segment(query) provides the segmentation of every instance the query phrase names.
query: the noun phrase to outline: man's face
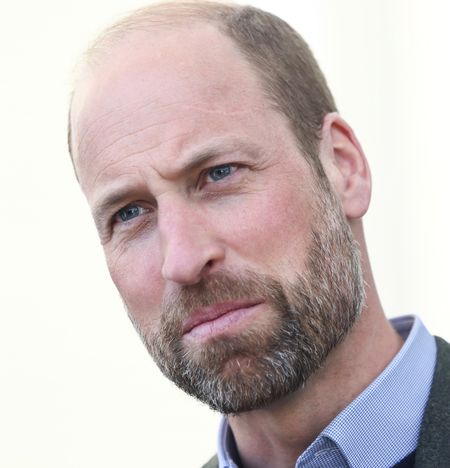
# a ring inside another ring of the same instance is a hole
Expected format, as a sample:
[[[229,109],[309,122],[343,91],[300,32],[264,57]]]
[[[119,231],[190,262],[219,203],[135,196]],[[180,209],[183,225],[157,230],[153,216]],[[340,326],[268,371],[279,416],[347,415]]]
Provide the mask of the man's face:
[[[352,325],[359,312],[363,295],[357,253],[348,227],[332,194],[318,186],[307,161],[302,157],[286,119],[271,106],[252,70],[230,43],[213,28],[205,26],[194,30],[128,37],[87,74],[75,95],[72,120],[75,162],[82,187],[91,206],[104,249],[111,276],[121,294],[131,318],[160,368],[182,388],[225,414],[261,407],[299,387],[319,366]]]

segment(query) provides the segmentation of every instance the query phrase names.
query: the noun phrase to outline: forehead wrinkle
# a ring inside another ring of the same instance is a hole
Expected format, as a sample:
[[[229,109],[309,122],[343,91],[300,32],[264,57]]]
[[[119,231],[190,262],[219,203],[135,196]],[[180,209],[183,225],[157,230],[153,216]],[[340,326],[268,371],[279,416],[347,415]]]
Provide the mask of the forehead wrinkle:
[[[98,124],[107,119],[110,115],[115,113],[117,109],[112,109],[97,117],[97,118],[93,119],[86,125],[86,129],[80,134],[79,140],[76,146],[79,153],[80,154],[81,149],[84,144],[85,139],[92,133],[95,133],[91,140],[87,142],[85,146],[88,148],[93,138],[95,138],[99,131],[96,124]]]
[[[185,139],[194,134],[195,129],[171,136],[170,138],[165,138],[163,142],[159,141],[152,145],[147,145],[143,143],[146,146],[142,149],[139,149],[125,155],[116,161],[112,161],[102,168],[102,171],[95,176],[93,183],[96,184],[100,176],[106,171],[117,164],[120,163],[133,156],[138,156],[139,154],[148,153],[154,150],[163,144],[167,144],[174,140],[181,139]],[[95,155],[96,158],[102,157],[109,149],[121,141],[138,134],[154,128],[176,122],[185,118],[177,116],[166,120],[162,122],[158,122],[154,124],[148,125],[124,136],[119,137],[109,143],[96,154]],[[215,110],[209,110],[205,113],[226,115],[235,118],[242,115],[243,117],[254,111],[254,107],[252,110],[247,109],[243,111],[226,112]],[[190,105],[182,105],[183,108],[190,110],[205,109]],[[110,128],[117,127],[123,123],[119,122],[112,125]],[[89,149],[86,147],[86,153],[89,154]],[[263,106],[257,110],[263,109]]]
[[[81,153],[84,148],[88,148],[91,144],[102,131],[115,129],[124,125],[124,123],[129,121],[132,116],[146,107],[151,105],[151,100],[148,102],[136,108],[133,108],[134,103],[127,104],[126,106],[119,107],[110,110],[100,115],[98,118],[94,119],[86,125],[86,129],[81,136],[77,145],[77,149]],[[106,127],[102,127],[101,123],[109,117],[117,113],[119,114],[113,123]],[[154,106],[156,111],[168,106],[161,105],[159,106]],[[88,142],[84,144],[84,140],[87,139],[89,134],[93,134]],[[131,108],[128,111],[127,108]]]
[[[82,145],[84,140],[89,134],[91,132],[92,122],[98,122],[109,117],[112,114],[123,108],[123,115],[121,116],[124,120],[130,117],[134,114],[151,105],[155,111],[158,111],[165,107],[168,107],[180,104],[180,102],[175,100],[172,102],[161,104],[159,101],[158,97],[151,96],[144,100],[141,95],[137,98],[133,99],[127,98],[127,101],[116,107],[105,112],[87,125],[87,129],[80,138],[78,147]],[[74,97],[73,101],[76,101],[77,93],[74,93]],[[207,89],[215,85],[205,86],[206,90]],[[93,83],[96,83],[95,79]],[[89,91],[87,95],[89,96]]]
[[[229,110],[225,112],[217,109],[205,108],[205,105],[200,105],[184,104],[175,102],[153,108],[155,112],[164,108],[168,108],[174,106],[187,110],[200,111],[206,114],[216,115],[217,114],[228,115],[234,117],[238,115],[247,114],[250,110],[246,109],[245,111],[239,110]],[[84,141],[89,133],[95,133],[89,142],[84,146],[88,147],[91,143],[102,130],[96,130],[92,128],[92,123],[98,123],[106,119],[117,110],[113,109],[102,115],[91,123],[81,137],[77,149],[80,151]],[[120,120],[118,120],[104,130],[111,130],[120,126],[137,112],[152,104],[148,103],[120,116]],[[131,136],[135,135],[152,127],[152,125],[147,125],[127,135]],[[175,118],[160,122],[154,125],[162,125],[173,122],[174,122],[180,119]],[[268,107],[267,105],[261,105],[259,106],[254,106],[251,110],[254,111],[262,110]],[[119,139],[112,142],[112,144],[116,143]]]
[[[93,123],[100,123],[105,120],[113,114],[121,111],[120,120],[106,128],[113,129],[120,126],[123,121],[127,121],[135,114],[141,111],[147,107],[152,106],[153,112],[158,112],[165,108],[169,108],[175,106],[183,106],[184,103],[177,98],[172,102],[160,104],[158,97],[150,97],[143,101],[140,95],[139,99],[134,99],[129,102],[122,103],[121,107],[111,109],[101,115],[96,119],[87,124],[87,130],[82,133],[76,146],[79,153],[83,150],[83,147],[89,147],[91,143],[102,130],[96,130],[97,125],[93,125]],[[230,87],[229,83],[220,85],[214,84],[210,84],[192,89],[193,92],[198,95],[198,99],[205,99],[209,106],[213,106],[215,102],[212,95],[216,95],[223,97],[227,92]],[[204,112],[217,112],[217,110],[209,108],[205,108],[205,105],[193,106],[185,106],[188,108],[190,107],[195,110],[201,110]],[[85,145],[84,142],[92,132],[93,135]],[[230,109],[229,114],[239,113],[241,111],[234,111]],[[242,103],[240,99],[235,103]],[[245,93],[241,98],[246,98]],[[189,97],[184,99],[188,101]],[[230,100],[227,104],[230,105]]]
[[[121,158],[118,160],[112,161],[102,168],[102,170],[98,173],[96,175],[92,182],[93,185],[95,185],[104,172],[125,161],[129,158],[137,156],[146,154],[151,151],[157,148],[162,143],[156,143],[155,145],[147,147],[145,149],[138,151],[134,151]],[[179,135],[173,137],[164,141],[164,143],[170,142],[170,141],[178,138],[181,136],[188,136],[192,134],[192,132],[186,132],[186,133]],[[148,166],[149,169],[153,169],[156,173],[162,177],[162,174],[156,168],[152,168]]]
[[[150,98],[146,101],[142,101],[142,99],[137,99],[131,102],[127,102],[121,106],[118,106],[105,112],[88,124],[86,130],[80,138],[79,147],[83,144],[84,140],[91,132],[95,132],[95,127],[93,128],[93,123],[97,123],[102,121],[106,119],[113,114],[117,112],[123,111],[123,115],[120,115],[120,120],[114,124],[109,128],[114,128],[114,126],[118,126],[125,120],[126,120],[136,113],[149,106],[154,105],[155,111],[176,103],[171,103],[164,105],[155,105],[156,99],[154,98]],[[88,146],[90,142],[86,145]],[[95,138],[95,135],[92,137]]]
[[[95,155],[96,158],[102,157],[110,148],[127,139],[152,129],[175,122],[182,119],[182,117],[176,117],[168,120],[167,121],[154,123],[138,129],[125,135],[118,137],[114,140],[110,142],[99,151]],[[133,155],[137,155],[154,149],[162,144],[161,142],[157,142],[153,145],[149,146],[142,150],[134,151],[131,153],[127,154],[127,158]],[[165,139],[163,143],[167,142],[180,137],[181,136],[185,136],[193,132],[185,132],[184,134],[176,135],[173,137]],[[120,162],[125,158],[121,158],[116,162]],[[122,123],[118,123],[113,126],[118,126]],[[89,153],[88,149],[86,149],[86,153]]]

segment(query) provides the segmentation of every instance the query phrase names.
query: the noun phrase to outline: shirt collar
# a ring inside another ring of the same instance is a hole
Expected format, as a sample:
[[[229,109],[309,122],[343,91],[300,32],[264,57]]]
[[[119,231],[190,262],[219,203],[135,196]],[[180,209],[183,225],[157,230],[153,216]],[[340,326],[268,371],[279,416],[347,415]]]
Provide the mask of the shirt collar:
[[[405,341],[401,349],[391,362],[377,378],[348,406],[326,427],[318,437],[298,459],[296,465],[298,466],[323,444],[324,438],[332,441],[346,459],[350,467],[391,466],[406,456],[416,448],[422,419],[431,386],[436,358],[436,346],[435,341],[418,317],[406,316],[390,320],[392,324]],[[234,437],[225,417],[221,420],[218,437],[218,456],[220,468],[237,468]],[[399,439],[398,434],[403,434]]]

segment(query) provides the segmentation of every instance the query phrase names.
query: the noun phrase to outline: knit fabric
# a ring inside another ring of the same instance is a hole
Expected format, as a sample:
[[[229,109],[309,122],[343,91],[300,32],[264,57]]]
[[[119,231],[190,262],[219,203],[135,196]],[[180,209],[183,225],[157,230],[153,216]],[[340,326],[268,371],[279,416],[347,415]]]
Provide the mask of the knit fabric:
[[[416,468],[450,468],[450,344],[437,337],[437,361],[435,374],[426,411],[423,419],[418,447],[416,453]]]

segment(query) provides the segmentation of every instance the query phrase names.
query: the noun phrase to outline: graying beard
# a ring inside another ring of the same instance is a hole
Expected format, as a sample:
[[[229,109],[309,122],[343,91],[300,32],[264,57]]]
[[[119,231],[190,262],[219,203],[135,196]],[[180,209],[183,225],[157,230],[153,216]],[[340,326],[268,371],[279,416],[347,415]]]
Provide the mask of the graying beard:
[[[306,381],[323,363],[331,350],[342,341],[359,316],[364,302],[364,288],[358,247],[333,195],[329,192],[327,197],[320,200],[320,209],[316,211],[316,216],[325,213],[325,220],[317,218],[315,224],[321,228],[313,231],[311,247],[308,255],[307,268],[303,275],[298,275],[295,284],[286,285],[284,289],[271,279],[264,278],[272,287],[265,291],[280,308],[282,326],[263,336],[266,347],[261,350],[261,334],[251,330],[225,341],[211,340],[206,349],[200,350],[195,362],[189,350],[184,348],[180,336],[179,323],[168,320],[160,335],[150,336],[140,331],[141,337],[163,373],[185,391],[224,414],[237,413],[262,407],[302,387]],[[200,302],[204,305],[216,302],[214,281],[222,288],[223,278],[219,277],[208,284],[209,288],[198,294],[190,296],[184,305],[189,311]],[[249,283],[232,278],[233,284],[244,285],[244,291],[240,290],[243,297],[254,294],[254,281]],[[248,272],[242,279],[261,276]],[[228,299],[235,299],[234,291],[231,286]],[[224,362],[228,367],[228,373],[223,372]],[[160,337],[172,337],[164,343]]]

